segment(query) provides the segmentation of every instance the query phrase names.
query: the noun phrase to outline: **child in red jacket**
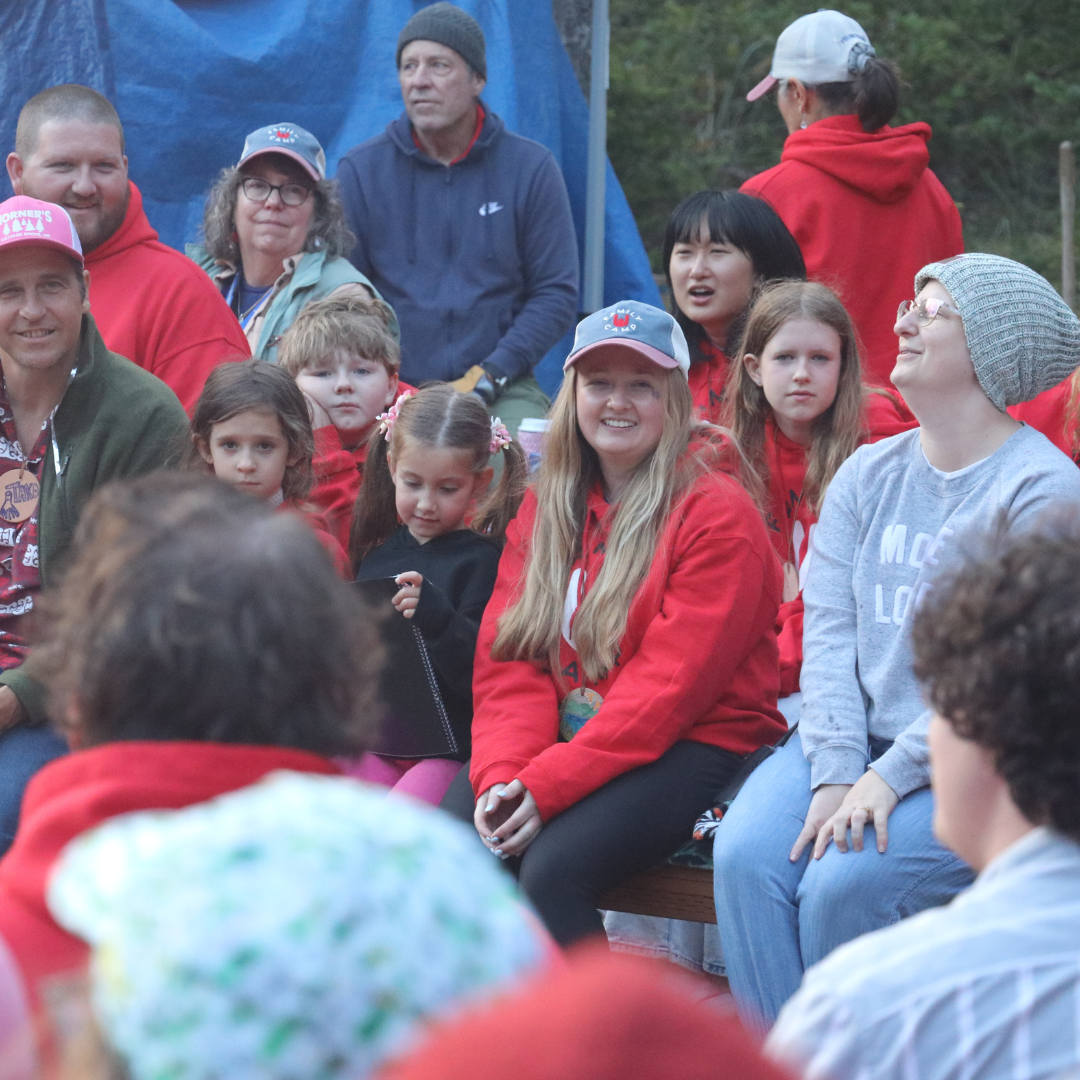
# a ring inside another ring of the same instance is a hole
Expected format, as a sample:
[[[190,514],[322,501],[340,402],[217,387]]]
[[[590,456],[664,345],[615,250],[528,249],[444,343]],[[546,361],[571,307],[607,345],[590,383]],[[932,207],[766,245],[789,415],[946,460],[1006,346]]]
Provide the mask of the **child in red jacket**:
[[[312,483],[313,434],[305,400],[294,380],[278,367],[257,359],[220,365],[209,374],[191,420],[191,443],[186,462],[189,467],[202,467],[221,480],[287,511],[302,515],[312,527],[342,577],[351,577],[348,560],[340,543],[327,529],[325,519],[305,502]]]
[[[400,349],[390,330],[394,312],[381,300],[342,295],[306,305],[281,339],[277,364],[296,380],[308,403],[315,440],[313,463],[315,485],[307,498],[325,517],[330,529],[343,548],[347,548],[353,511],[361,486],[368,441],[379,415],[412,387],[399,381]]]
[[[504,858],[520,856],[521,885],[560,945],[603,931],[596,905],[601,892],[670,855],[688,836],[694,821],[755,748],[781,735],[785,725],[775,706],[780,675],[774,626],[783,580],[763,522],[747,492],[722,469],[720,449],[700,439],[687,377],[689,357],[684,335],[672,316],[643,303],[624,302],[591,315],[579,325],[564,384],[555,402],[537,482],[508,531],[494,592],[481,624],[474,669],[473,755],[470,775],[476,799],[474,823],[488,849]]]
[[[740,350],[741,359],[726,396],[724,424],[734,433],[749,466],[743,480],[764,508],[771,539],[785,570],[784,602],[778,616],[782,698],[798,693],[802,654],[803,605],[801,591],[810,563],[810,541],[827,488],[838,467],[862,442],[874,442],[917,426],[917,422],[894,393],[864,387],[854,328],[847,312],[831,289],[813,282],[785,281],[767,285],[751,309]]]

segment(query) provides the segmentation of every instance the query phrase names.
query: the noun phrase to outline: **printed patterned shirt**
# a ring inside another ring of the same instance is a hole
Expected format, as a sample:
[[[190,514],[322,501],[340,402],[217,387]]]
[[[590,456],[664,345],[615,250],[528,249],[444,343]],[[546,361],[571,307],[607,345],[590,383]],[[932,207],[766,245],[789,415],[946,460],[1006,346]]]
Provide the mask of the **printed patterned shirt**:
[[[38,551],[38,510],[25,522],[10,524],[4,520],[4,507],[0,505],[0,671],[19,666],[25,658],[28,650],[22,617],[30,612],[41,586]],[[29,456],[25,459],[16,434],[14,417],[2,379],[0,379],[0,475],[22,466],[25,460],[28,472],[39,478],[48,447],[48,422],[43,426]]]

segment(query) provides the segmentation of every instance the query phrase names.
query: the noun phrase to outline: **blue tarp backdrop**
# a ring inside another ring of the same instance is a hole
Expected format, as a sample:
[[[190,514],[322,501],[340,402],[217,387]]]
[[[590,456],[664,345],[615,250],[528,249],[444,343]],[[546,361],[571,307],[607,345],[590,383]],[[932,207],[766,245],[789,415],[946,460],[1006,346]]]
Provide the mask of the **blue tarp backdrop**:
[[[0,74],[0,130],[5,151],[13,147],[18,109],[34,92],[64,82],[81,82],[103,92],[116,104],[125,128],[131,176],[142,191],[148,215],[164,241],[177,247],[197,237],[204,197],[219,170],[237,161],[246,133],[271,122],[293,121],[311,130],[323,142],[331,174],[347,149],[381,131],[402,109],[394,62],[397,35],[408,18],[427,3],[408,0],[22,0],[0,5],[0,38],[4,59]],[[549,146],[563,169],[575,217],[579,246],[583,245],[588,107],[553,21],[550,0],[459,0],[483,27],[487,42],[488,83],[482,98],[512,130]],[[627,298],[660,304],[644,248],[625,197],[609,164],[606,207],[605,303]],[[537,373],[548,390],[557,385],[568,343],[550,352]]]

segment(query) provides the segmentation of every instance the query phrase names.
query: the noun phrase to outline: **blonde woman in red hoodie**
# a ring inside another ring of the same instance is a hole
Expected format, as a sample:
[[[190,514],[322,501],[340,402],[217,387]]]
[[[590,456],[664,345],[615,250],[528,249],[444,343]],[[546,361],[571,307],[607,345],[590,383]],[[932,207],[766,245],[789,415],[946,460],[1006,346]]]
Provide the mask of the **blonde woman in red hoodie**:
[[[781,698],[798,693],[802,658],[803,605],[801,591],[810,563],[810,541],[828,485],[839,466],[864,442],[874,442],[917,426],[891,392],[865,388],[852,320],[834,293],[819,282],[783,281],[765,287],[750,312],[739,352],[740,358],[726,396],[724,423],[735,435],[748,463],[745,481],[765,509],[770,538],[785,570],[784,602],[777,621],[781,666]],[[780,705],[790,719],[794,710]]]
[[[749,495],[722,467],[723,449],[701,435],[687,379],[690,362],[685,337],[671,315],[629,300],[598,312],[581,322],[552,417],[538,479],[508,530],[494,593],[481,623],[474,672],[473,755],[470,776],[476,799],[474,823],[488,849],[504,858],[519,857],[522,886],[560,945],[604,931],[596,903],[601,892],[673,853],[746,754],[783,733],[784,723],[775,706],[780,674],[774,626],[783,582],[764,524]]]
[[[888,125],[898,108],[900,83],[896,64],[877,57],[863,28],[854,20],[836,11],[821,10],[792,22],[778,38],[769,75],[746,95],[753,102],[779,84],[777,103],[789,133],[778,165],[748,180],[740,190],[767,199],[799,242],[810,278],[833,286],[850,312],[865,352],[864,372],[871,383],[888,387],[897,347],[892,329],[898,304],[908,298],[912,278],[923,265],[963,253],[961,221],[954,201],[928,166],[931,128],[923,122],[893,128]]]

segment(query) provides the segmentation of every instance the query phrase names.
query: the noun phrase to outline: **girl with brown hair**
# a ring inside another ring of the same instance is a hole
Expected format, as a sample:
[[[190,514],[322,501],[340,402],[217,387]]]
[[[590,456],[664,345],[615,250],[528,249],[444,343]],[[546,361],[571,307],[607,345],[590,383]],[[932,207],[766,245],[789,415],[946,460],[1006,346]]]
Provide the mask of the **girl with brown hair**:
[[[473,659],[481,617],[494,587],[503,536],[520,503],[528,476],[524,452],[477,396],[459,393],[449,383],[436,383],[402,396],[381,418],[382,423],[369,442],[363,486],[355,509],[350,546],[357,581],[392,577],[400,587],[392,599],[393,607],[423,635],[458,753],[420,758],[414,733],[394,727],[406,721],[392,717],[383,728],[379,754],[368,753],[350,774],[437,805],[470,753]],[[493,473],[490,460],[501,453],[504,465],[498,483],[488,495]]]
[[[725,397],[724,423],[734,434],[745,455],[744,481],[764,509],[772,543],[785,568],[784,602],[778,620],[781,662],[781,697],[798,693],[802,654],[802,587],[810,563],[810,541],[828,485],[839,467],[862,442],[873,442],[917,426],[893,393],[864,387],[855,331],[848,313],[831,289],[814,282],[784,281],[766,285],[750,313],[739,351],[740,359]]]

